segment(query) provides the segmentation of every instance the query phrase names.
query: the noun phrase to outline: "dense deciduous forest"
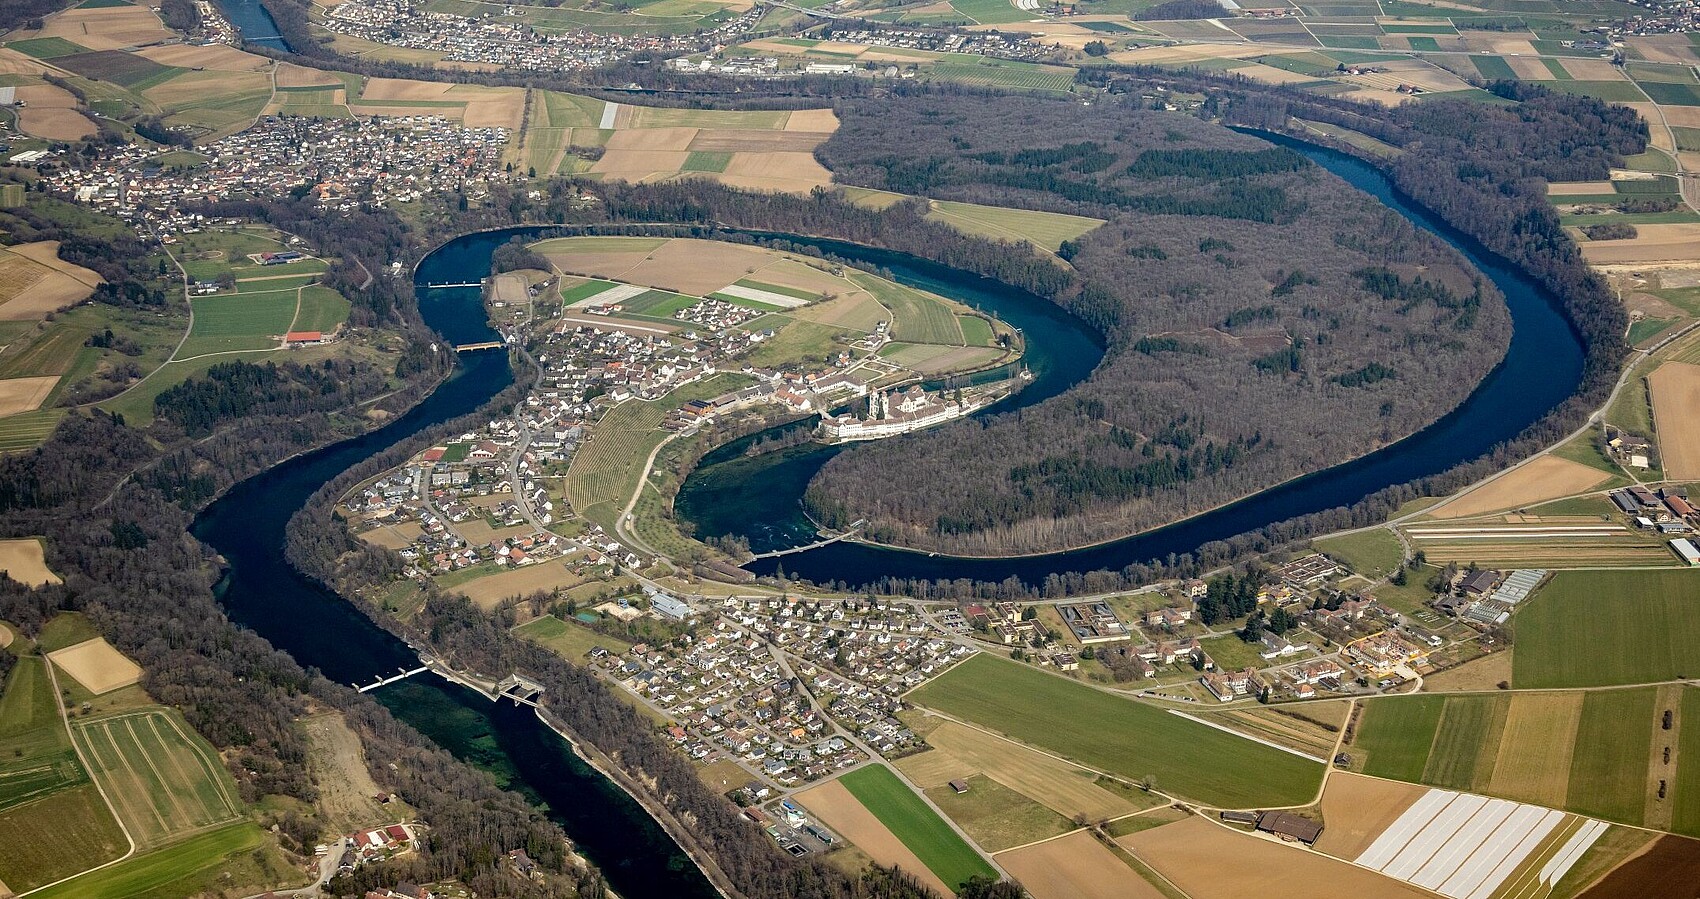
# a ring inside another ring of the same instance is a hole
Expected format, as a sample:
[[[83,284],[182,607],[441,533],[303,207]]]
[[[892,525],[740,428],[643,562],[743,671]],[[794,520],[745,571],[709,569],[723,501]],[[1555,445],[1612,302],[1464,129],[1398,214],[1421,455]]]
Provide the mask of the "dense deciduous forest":
[[[975,554],[1040,552],[1113,538],[1192,514],[1316,468],[1320,461],[1343,461],[1413,432],[1455,407],[1501,356],[1509,335],[1508,315],[1494,289],[1449,248],[1293,152],[1181,115],[1102,104],[1087,110],[1073,103],[1009,97],[981,101],[957,97],[839,105],[841,128],[817,153],[839,178],[854,184],[950,199],[1000,203],[1103,217],[1109,223],[1068,244],[1068,284],[1048,294],[1105,332],[1110,350],[1095,376],[1063,397],[1011,415],[986,417],[899,439],[854,447],[830,461],[807,492],[811,512],[831,527],[866,518],[870,538],[931,550]],[[905,471],[901,484],[883,475]]]

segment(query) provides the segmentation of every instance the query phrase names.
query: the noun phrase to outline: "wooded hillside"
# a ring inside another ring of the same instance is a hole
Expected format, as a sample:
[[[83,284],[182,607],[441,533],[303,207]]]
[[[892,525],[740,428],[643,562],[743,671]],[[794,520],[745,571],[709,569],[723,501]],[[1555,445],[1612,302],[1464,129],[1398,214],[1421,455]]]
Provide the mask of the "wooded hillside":
[[[974,554],[1046,551],[1114,538],[1190,515],[1306,472],[1365,453],[1419,429],[1454,408],[1499,360],[1509,339],[1509,317],[1495,289],[1447,246],[1295,153],[1180,114],[1022,98],[914,97],[899,103],[841,105],[842,128],[819,152],[841,181],[909,193],[1093,215],[1110,221],[1060,251],[1077,272],[1077,284],[1059,301],[1105,333],[1110,349],[1094,376],[1071,392],[1033,408],[850,449],[828,463],[806,497],[812,512],[833,526],[866,517],[873,539],[933,550]]]

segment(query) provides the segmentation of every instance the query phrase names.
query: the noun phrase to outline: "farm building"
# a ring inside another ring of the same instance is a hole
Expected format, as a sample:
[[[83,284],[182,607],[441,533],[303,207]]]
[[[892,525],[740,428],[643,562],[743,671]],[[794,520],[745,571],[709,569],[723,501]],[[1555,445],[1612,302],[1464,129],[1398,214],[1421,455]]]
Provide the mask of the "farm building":
[[[321,344],[325,342],[324,334],[319,331],[296,331],[285,334],[285,343],[290,346],[304,346]]]
[[[1670,541],[1670,546],[1685,563],[1691,566],[1700,566],[1700,551],[1691,540],[1683,537]]]
[[[1313,844],[1320,835],[1324,826],[1316,821],[1285,811],[1269,811],[1259,816],[1257,823],[1257,830],[1275,835],[1285,840],[1302,842],[1307,845]]]

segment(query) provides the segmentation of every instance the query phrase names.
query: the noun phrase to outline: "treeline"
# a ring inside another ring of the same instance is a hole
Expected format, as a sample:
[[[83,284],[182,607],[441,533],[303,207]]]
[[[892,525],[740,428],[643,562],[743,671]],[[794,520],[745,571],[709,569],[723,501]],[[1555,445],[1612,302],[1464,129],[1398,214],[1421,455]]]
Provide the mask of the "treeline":
[[[0,4],[0,31],[18,28],[40,28],[42,18],[72,4],[66,0],[7,0],[5,4]]]
[[[328,412],[348,406],[359,398],[377,393],[387,381],[386,374],[349,360],[326,359],[314,365],[304,365],[292,361],[253,363],[240,360],[214,364],[203,377],[193,378],[160,392],[154,403],[156,415],[171,420],[191,437],[205,436],[221,423],[256,414],[297,415],[309,412]]]

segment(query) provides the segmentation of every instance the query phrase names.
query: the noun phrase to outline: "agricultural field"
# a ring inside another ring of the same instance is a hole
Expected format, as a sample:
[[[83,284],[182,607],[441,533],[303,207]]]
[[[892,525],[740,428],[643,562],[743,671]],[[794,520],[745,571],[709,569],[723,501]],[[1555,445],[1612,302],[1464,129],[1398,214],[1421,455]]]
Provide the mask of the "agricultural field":
[[[1320,782],[1321,766],[1285,752],[1232,736],[1136,701],[1111,696],[1065,678],[1054,677],[1016,663],[979,654],[909,694],[910,700],[1135,783],[1150,777],[1157,789],[1223,807],[1287,805],[1311,801]]]
[[[845,838],[872,860],[887,867],[896,866],[916,877],[941,896],[955,892],[901,839],[839,780],[835,779],[796,793],[795,798],[810,815],[819,819],[832,830]]]
[[[77,760],[65,726],[61,719],[44,663],[33,655],[20,660],[4,684],[0,697],[0,811],[38,800],[60,790],[88,782],[88,777]]]
[[[919,797],[884,765],[874,764],[855,769],[839,778],[839,782],[907,847],[946,885],[958,885],[975,876],[996,877],[996,872]]]
[[[1663,712],[1685,712],[1693,690],[1648,687],[1596,692],[1529,692],[1383,698],[1366,702],[1356,741],[1348,752],[1360,757],[1365,774],[1558,808],[1635,826],[1670,827],[1673,807],[1680,822],[1687,783],[1664,758],[1662,749],[1673,741],[1662,725]],[[1660,800],[1655,793],[1661,779],[1676,786],[1675,800]]]
[[[286,884],[299,884],[305,879],[255,823],[240,823],[220,828],[151,852],[140,853],[122,862],[33,895],[47,899],[77,899],[88,896],[123,896],[138,899],[165,899],[226,889],[248,895]]]
[[[925,795],[976,843],[988,852],[995,852],[1057,836],[1074,829],[1072,821],[983,775],[973,775],[963,781],[969,791],[960,794],[950,785],[935,786],[925,790]]]
[[[0,539],[0,571],[14,581],[33,586],[63,583],[58,575],[49,569],[45,561],[44,549],[39,539],[34,538]]]
[[[1442,790],[1429,790],[1407,808],[1356,857],[1354,864],[1456,899],[1493,896],[1549,895],[1551,888],[1609,830],[1611,825],[1545,808]]]
[[[1275,743],[1316,758],[1330,758],[1344,722],[1348,706],[1345,701],[1309,703],[1263,708],[1237,709],[1199,713],[1200,719],[1229,728],[1256,738]]]
[[[1087,831],[1082,830],[1065,837],[1006,852],[997,856],[998,863],[1036,899],[1161,899],[1164,893],[1137,875],[1124,861]]]
[[[1190,896],[1268,896],[1272,883],[1303,884],[1306,899],[1357,899],[1372,896],[1382,899],[1416,899],[1433,895],[1384,876],[1316,853],[1302,852],[1217,825],[1195,815],[1187,819],[1120,838],[1116,842]]]
[[[1427,517],[1437,519],[1467,518],[1495,511],[1526,508],[1542,502],[1585,492],[1598,487],[1608,479],[1609,475],[1591,467],[1549,454],[1539,457],[1485,484],[1474,487],[1430,510]]]
[[[178,359],[185,360],[208,354],[277,349],[295,319],[299,299],[298,290],[281,290],[194,298],[191,302],[194,310],[193,322],[189,336],[178,352]]]
[[[101,783],[139,845],[160,846],[184,835],[235,820],[241,816],[242,805],[216,753],[165,710],[155,709],[91,720],[79,720],[74,727],[74,739],[92,767],[91,774]]]
[[[1094,821],[1115,818],[1141,811],[1159,800],[1139,790],[1120,785],[1092,771],[993,734],[950,721],[942,721],[923,734],[932,749],[894,761],[894,765],[911,781],[928,790],[946,785],[951,780],[983,776],[1070,819],[1078,815]]]
[[[99,695],[139,683],[141,668],[123,655],[103,638],[97,637],[75,645],[47,653],[47,660],[59,670],[67,674],[92,695]]]
[[[1493,568],[1617,568],[1676,567],[1680,562],[1661,538],[1613,521],[1604,521],[1597,515],[1509,515],[1460,521],[1426,522],[1401,529],[1431,564],[1453,563]]]
[[[13,890],[26,891],[68,877],[123,855],[128,848],[123,834],[93,784],[88,784],[61,790],[33,802],[0,811],[0,880]],[[86,896],[92,894],[65,890],[53,891],[61,896]]]
[[[1658,443],[1661,464],[1667,477],[1683,481],[1700,479],[1700,432],[1688,411],[1700,404],[1700,366],[1684,362],[1667,362],[1655,369],[1647,379]]]
[[[1700,577],[1689,571],[1570,571],[1560,572],[1522,606],[1511,622],[1516,642],[1513,685],[1520,689],[1582,687],[1660,682],[1689,677],[1700,670],[1700,618],[1693,611],[1700,598]]]

